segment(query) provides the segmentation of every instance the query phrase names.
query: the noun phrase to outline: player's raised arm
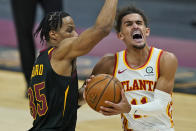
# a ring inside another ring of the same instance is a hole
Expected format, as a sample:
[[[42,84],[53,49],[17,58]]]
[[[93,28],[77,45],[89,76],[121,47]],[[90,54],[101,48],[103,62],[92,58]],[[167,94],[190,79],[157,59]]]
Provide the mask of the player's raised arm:
[[[59,58],[72,59],[78,56],[79,56],[83,55],[87,53],[101,40],[106,36],[108,35],[111,30],[112,29],[116,13],[116,11],[118,0],[105,0],[105,2],[100,12],[94,25],[83,32],[82,32],[80,36],[78,36],[71,38],[63,40],[60,44],[61,44],[56,52],[58,51],[58,54],[57,52]]]

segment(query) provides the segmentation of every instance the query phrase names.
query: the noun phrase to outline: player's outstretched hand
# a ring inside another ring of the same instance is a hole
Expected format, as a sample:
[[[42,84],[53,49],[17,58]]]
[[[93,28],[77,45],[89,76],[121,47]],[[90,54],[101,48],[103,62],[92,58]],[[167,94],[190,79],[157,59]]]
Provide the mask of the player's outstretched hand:
[[[131,106],[127,100],[123,89],[122,88],[121,93],[122,98],[121,101],[117,104],[113,103],[109,101],[105,101],[105,103],[110,107],[105,107],[101,106],[100,109],[101,107],[100,113],[102,113],[104,115],[109,116],[113,115],[117,115],[121,113],[126,113],[130,112],[131,108]]]

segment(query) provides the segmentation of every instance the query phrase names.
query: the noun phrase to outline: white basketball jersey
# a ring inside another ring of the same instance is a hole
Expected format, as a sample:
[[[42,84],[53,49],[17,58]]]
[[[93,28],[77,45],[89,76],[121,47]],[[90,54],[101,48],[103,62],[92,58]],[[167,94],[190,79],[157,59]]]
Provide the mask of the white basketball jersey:
[[[124,87],[125,93],[127,99],[132,105],[145,104],[145,103],[153,101],[154,97],[154,90],[156,87],[156,83],[159,76],[159,65],[160,57],[163,51],[159,49],[152,47],[151,48],[149,54],[148,59],[145,64],[140,67],[136,69],[131,67],[132,66],[128,64],[126,57],[126,50],[121,51],[116,53],[116,62],[114,72],[114,76],[118,78],[121,82]],[[121,118],[123,125],[124,129],[127,131],[173,131],[172,107],[172,100],[168,106],[166,110],[165,108],[165,113],[158,116],[150,116],[132,115],[127,113],[121,114]]]

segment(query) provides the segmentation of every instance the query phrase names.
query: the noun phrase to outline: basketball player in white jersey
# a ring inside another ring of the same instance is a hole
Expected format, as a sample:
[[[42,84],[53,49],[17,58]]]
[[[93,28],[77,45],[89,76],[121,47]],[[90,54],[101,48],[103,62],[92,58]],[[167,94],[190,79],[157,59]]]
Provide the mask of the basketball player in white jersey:
[[[147,19],[143,12],[136,8],[131,6],[132,7],[126,7],[120,10],[119,11],[116,18],[116,29],[118,38],[124,42],[126,46],[126,49],[115,54],[110,56],[106,56],[101,59],[96,65],[93,70],[92,74],[94,75],[104,73],[113,75],[119,79],[124,87],[124,90],[122,90],[122,98],[121,102],[117,104],[107,101],[105,102],[112,108],[101,107],[101,113],[107,116],[121,114],[121,117],[124,131],[174,131],[174,126],[172,116],[172,93],[174,85],[175,73],[177,69],[178,64],[177,59],[174,54],[157,48],[148,46],[145,39],[150,35],[150,30],[148,27]]]

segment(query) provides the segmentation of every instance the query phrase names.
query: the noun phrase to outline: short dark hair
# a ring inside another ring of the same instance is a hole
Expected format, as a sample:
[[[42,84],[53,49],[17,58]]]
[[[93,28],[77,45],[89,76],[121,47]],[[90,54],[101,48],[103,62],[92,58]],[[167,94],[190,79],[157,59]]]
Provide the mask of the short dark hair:
[[[51,30],[55,30],[55,31],[59,29],[60,27],[61,29],[62,23],[62,18],[69,16],[71,16],[67,13],[62,11],[58,11],[54,12],[51,12],[46,15],[42,20],[39,25],[34,34],[35,37],[37,37],[37,36],[40,32],[40,36],[41,42],[43,45],[44,41],[49,41],[50,38],[49,33]]]
[[[147,18],[144,14],[142,10],[139,9],[132,5],[129,5],[129,6],[122,8],[117,11],[117,13],[115,21],[115,28],[117,32],[120,32],[121,28],[122,21],[123,17],[129,14],[131,14],[135,13],[141,15],[142,19],[143,18],[145,26],[148,27],[148,22]]]

